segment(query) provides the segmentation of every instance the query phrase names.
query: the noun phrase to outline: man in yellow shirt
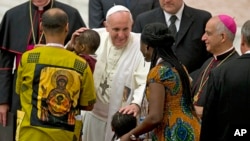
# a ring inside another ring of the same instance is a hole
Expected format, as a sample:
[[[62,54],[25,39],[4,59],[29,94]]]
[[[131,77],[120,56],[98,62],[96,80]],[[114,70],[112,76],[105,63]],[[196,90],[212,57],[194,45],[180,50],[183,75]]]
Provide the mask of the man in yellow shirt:
[[[41,26],[46,39],[46,45],[37,46],[35,49],[24,53],[20,62],[16,84],[16,92],[20,95],[22,111],[18,111],[18,120],[16,136],[16,140],[23,141],[35,140],[58,141],[75,141],[79,140],[81,128],[81,118],[79,118],[79,110],[92,110],[96,98],[92,73],[89,66],[85,60],[73,53],[64,49],[64,41],[68,33],[68,15],[62,10],[57,8],[53,8],[43,13]]]

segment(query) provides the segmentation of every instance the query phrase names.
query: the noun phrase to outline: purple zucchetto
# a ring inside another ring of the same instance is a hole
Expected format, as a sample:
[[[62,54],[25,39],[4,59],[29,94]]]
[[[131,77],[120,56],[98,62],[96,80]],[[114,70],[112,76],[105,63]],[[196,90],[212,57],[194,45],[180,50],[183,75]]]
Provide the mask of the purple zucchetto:
[[[218,15],[219,18],[222,23],[226,26],[228,30],[232,32],[234,34],[235,34],[237,29],[236,24],[234,18],[231,17],[227,15]]]

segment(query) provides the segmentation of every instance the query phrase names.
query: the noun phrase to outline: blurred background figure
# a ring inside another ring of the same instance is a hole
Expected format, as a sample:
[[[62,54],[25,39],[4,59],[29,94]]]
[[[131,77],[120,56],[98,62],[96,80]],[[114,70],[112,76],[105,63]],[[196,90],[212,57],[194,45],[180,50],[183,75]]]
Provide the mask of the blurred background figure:
[[[159,0],[107,0],[89,0],[88,9],[89,10],[88,13],[89,27],[92,28],[97,28],[104,27],[104,23],[107,12],[112,6],[117,5],[122,5],[126,7],[130,10],[134,20],[136,19],[137,15],[146,11],[148,11],[157,7],[159,7]]]

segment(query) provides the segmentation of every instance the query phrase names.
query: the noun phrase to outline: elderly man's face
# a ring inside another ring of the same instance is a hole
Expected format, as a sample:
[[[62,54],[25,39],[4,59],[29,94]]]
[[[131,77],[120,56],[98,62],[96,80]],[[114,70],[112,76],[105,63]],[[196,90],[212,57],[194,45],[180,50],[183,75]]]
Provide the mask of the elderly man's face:
[[[32,0],[32,2],[35,6],[40,7],[46,6],[50,0]]]
[[[112,40],[113,45],[119,48],[124,47],[128,42],[129,37],[132,27],[133,22],[132,21],[130,14],[127,12],[117,12],[109,16],[105,25],[106,27],[106,29],[109,33]]]
[[[217,26],[219,21],[218,17],[213,17],[215,18],[212,18],[208,21],[206,25],[205,32],[202,37],[202,41],[204,41],[206,45],[206,50],[211,53],[215,55],[219,54],[220,52],[221,54],[221,49],[220,47],[223,42],[222,39],[223,39],[222,37],[222,33],[219,33],[217,30],[216,26]]]

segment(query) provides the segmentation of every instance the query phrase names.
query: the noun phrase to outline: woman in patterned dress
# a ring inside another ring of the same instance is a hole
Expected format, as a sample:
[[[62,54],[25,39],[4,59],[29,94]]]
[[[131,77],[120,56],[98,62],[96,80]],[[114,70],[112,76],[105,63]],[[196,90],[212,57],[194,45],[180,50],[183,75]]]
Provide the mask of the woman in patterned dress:
[[[142,33],[141,38],[141,51],[144,56],[146,61],[151,61],[151,67],[147,79],[146,97],[149,103],[148,108],[148,114],[143,122],[135,128],[121,138],[121,141],[125,141],[136,140],[139,136],[152,130],[153,130],[151,139],[154,141],[199,141],[200,129],[200,123],[193,109],[190,88],[190,80],[186,70],[184,66],[179,62],[177,58],[174,54],[171,48],[174,43],[174,39],[170,32],[168,28],[165,24],[157,23],[153,23],[145,26]]]

